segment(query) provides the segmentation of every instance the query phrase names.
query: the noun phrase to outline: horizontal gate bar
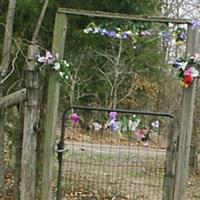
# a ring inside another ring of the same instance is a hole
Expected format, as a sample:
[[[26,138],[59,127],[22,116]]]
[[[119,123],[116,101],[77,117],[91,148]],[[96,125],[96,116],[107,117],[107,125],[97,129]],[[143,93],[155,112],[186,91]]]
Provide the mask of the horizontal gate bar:
[[[164,117],[175,118],[175,116],[170,113],[162,112],[143,111],[134,110],[128,109],[119,109],[103,108],[98,107],[84,106],[72,106],[70,107],[63,112],[63,116],[65,119],[65,116],[66,112],[70,110],[70,109],[87,110],[101,111],[105,111],[109,112],[114,111],[120,113],[134,114],[145,115],[160,116]]]

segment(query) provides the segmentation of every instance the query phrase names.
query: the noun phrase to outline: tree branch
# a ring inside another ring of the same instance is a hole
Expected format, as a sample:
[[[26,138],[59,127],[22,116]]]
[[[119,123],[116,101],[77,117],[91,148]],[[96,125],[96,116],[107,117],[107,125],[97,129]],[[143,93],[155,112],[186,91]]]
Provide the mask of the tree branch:
[[[35,43],[39,33],[39,31],[41,27],[42,22],[47,8],[48,6],[49,1],[47,0],[45,0],[45,1],[42,8],[38,21],[36,27],[32,38],[32,42]]]
[[[19,49],[18,49],[14,58],[12,62],[12,68],[10,72],[4,77],[5,78],[0,81],[0,85],[4,83],[11,75],[13,72],[15,68],[14,64],[15,66],[15,61],[16,61],[18,57]]]
[[[114,60],[107,55],[94,49],[92,49],[95,53],[106,58],[108,60],[114,65],[115,65],[115,64]]]

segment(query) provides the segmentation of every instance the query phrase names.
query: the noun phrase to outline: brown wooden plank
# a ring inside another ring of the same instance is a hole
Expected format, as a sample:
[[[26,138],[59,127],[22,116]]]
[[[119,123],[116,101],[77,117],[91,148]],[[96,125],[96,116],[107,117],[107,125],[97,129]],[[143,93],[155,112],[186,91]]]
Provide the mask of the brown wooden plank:
[[[176,200],[181,200],[185,199],[185,191],[187,184],[188,175],[189,167],[189,157],[190,151],[191,139],[193,124],[194,103],[196,92],[196,79],[191,86],[189,88],[183,89],[182,108],[181,120],[181,124],[179,138],[179,143],[177,157],[176,177],[175,177],[174,198]],[[190,24],[188,27],[189,36],[188,34],[187,53],[189,55],[195,53],[195,46],[196,44],[194,38],[196,38],[196,30],[192,30],[192,28]]]
[[[26,100],[26,97],[27,93],[25,88],[23,89],[22,89],[18,91],[12,93],[8,95],[1,98],[0,101],[0,109],[6,109],[15,105],[19,104],[21,102]]]
[[[42,178],[42,199],[46,199],[50,200],[52,199],[52,195],[53,167],[53,160],[55,145],[56,121],[57,123],[57,112],[59,100],[59,81],[57,72],[53,71],[50,71],[48,88],[47,107],[47,111],[45,123],[45,130],[44,153],[43,167]],[[59,54],[59,58],[62,59],[63,57],[65,44],[65,40],[67,27],[67,17],[66,15],[61,13],[57,13],[56,16],[54,29],[53,42],[52,51]]]
[[[179,18],[180,19],[174,18],[168,18],[160,16],[150,16],[134,15],[126,14],[114,13],[98,11],[85,10],[66,8],[58,8],[58,12],[72,15],[78,15],[94,17],[108,18],[115,19],[120,19],[138,21],[154,22],[165,23],[183,24],[187,24],[192,22],[190,21],[192,20]]]

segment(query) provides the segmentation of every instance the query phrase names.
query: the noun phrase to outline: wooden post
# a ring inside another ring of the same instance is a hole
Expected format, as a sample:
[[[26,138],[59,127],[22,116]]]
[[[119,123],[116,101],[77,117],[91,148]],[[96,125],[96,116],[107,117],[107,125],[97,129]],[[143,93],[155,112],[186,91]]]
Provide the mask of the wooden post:
[[[43,162],[42,183],[42,200],[51,200],[52,198],[52,186],[53,172],[52,174],[53,161],[55,142],[56,125],[57,119],[57,112],[59,100],[59,83],[58,76],[57,72],[53,71],[50,71],[49,78],[48,92],[47,103],[47,110],[45,123],[44,156]],[[52,50],[54,54],[57,53],[59,54],[59,59],[63,58],[65,44],[65,40],[67,27],[67,18],[66,14],[62,14],[58,13],[56,15],[55,22],[53,39],[53,43]]]
[[[168,142],[166,154],[165,174],[164,179],[164,188],[162,200],[175,200],[173,199],[174,195],[174,185],[175,181],[176,163],[176,155],[177,149],[178,131],[178,126],[177,121],[174,117],[170,122],[170,131],[168,135]]]
[[[198,117],[200,113],[200,90],[199,92],[200,86],[200,79],[198,79],[197,82],[197,90],[196,94],[194,118],[193,129],[190,151],[190,160],[189,162],[190,172],[194,172],[198,171],[198,158],[200,143],[200,130]],[[192,45],[190,45],[190,48],[188,52],[191,52],[200,54],[200,34],[199,30],[194,30],[190,29],[190,31],[193,36],[191,39]]]
[[[34,200],[35,198],[35,184],[36,162],[36,155],[37,133],[37,129],[39,121],[39,115],[38,96],[39,78],[38,71],[35,70],[35,66],[34,55],[37,51],[37,46],[33,45],[30,45],[28,49],[28,61],[26,71],[25,87],[27,88],[27,100],[25,103],[24,118],[23,139],[22,150],[21,173],[21,200],[29,200],[27,199]]]
[[[189,167],[189,159],[190,151],[191,139],[193,123],[194,103],[195,98],[196,80],[194,80],[194,81],[190,87],[183,90],[182,108],[181,123],[179,139],[179,143],[177,157],[176,177],[175,177],[174,198],[174,200],[183,200],[185,196],[185,191],[187,184],[188,175]],[[187,51],[187,55],[191,55],[191,54],[195,53],[195,42],[196,35],[194,30],[192,30],[191,25],[188,25],[188,36]]]

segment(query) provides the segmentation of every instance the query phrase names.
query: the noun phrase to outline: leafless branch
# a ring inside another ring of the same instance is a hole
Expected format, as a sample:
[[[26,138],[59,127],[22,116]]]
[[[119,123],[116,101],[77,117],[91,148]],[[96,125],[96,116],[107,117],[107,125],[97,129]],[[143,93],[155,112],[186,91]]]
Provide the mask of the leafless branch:
[[[114,60],[107,55],[94,49],[92,49],[95,53],[106,58],[108,60],[114,65],[115,65],[115,64]]]
[[[15,63],[18,57],[19,51],[19,49],[17,49],[17,51],[13,60],[12,61],[12,68],[10,72],[4,77],[5,78],[1,80],[0,85],[4,83],[11,75],[14,71],[15,69]]]
[[[98,71],[105,77],[108,82],[111,88],[113,86],[107,73],[102,70],[99,68],[98,67]]]
[[[39,31],[41,27],[42,22],[47,8],[48,6],[49,1],[47,0],[45,0],[45,1],[42,8],[39,18],[37,23],[36,28],[33,35],[32,40],[33,43],[36,42],[37,36],[38,38]]]

